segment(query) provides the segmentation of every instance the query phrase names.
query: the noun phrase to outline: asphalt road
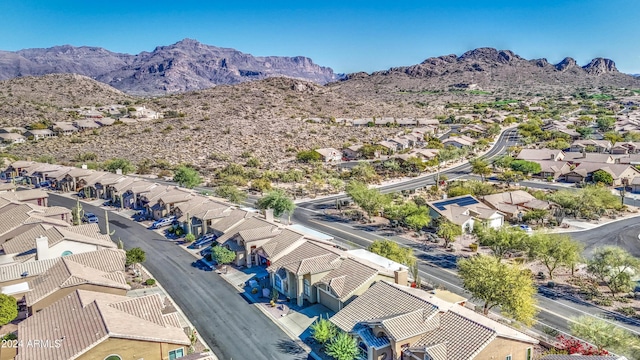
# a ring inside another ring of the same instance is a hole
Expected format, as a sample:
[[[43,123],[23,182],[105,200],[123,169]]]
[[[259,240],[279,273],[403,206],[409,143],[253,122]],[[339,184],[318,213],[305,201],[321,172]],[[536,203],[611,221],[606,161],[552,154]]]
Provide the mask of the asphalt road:
[[[300,348],[275,324],[255,306],[247,302],[235,288],[214,272],[197,269],[191,265],[195,258],[180,248],[173,242],[131,220],[109,213],[110,230],[116,232],[112,235],[113,239],[122,239],[126,248],[139,247],[145,251],[147,259],[144,265],[162,285],[196,328],[220,360],[282,360],[307,359],[308,354]],[[76,205],[74,200],[50,193],[49,202],[51,206],[57,205],[70,208]],[[100,220],[100,228],[105,229],[104,210],[87,204],[82,204],[84,211],[96,213]]]
[[[610,223],[587,231],[574,232],[568,233],[572,237],[585,245],[585,255],[590,255],[595,248],[610,245],[618,246],[624,248],[636,257],[640,257],[640,218],[631,218]]]
[[[297,208],[292,217],[293,221],[332,235],[336,240],[352,248],[367,248],[372,241],[385,237],[413,248],[420,261],[419,267],[422,277],[434,285],[442,286],[455,293],[468,297],[471,295],[461,287],[461,282],[456,273],[455,257],[449,253],[442,251],[436,247],[418,243],[396,236],[392,233],[378,232],[368,226],[355,224],[325,215],[322,210],[335,207],[336,200],[347,200],[347,196],[343,194],[298,203]],[[537,297],[539,307],[538,322],[565,332],[569,332],[569,324],[574,318],[584,315],[593,315],[609,319],[618,325],[640,334],[640,322],[625,318],[574,298],[563,297],[542,286]],[[428,175],[396,184],[390,184],[378,188],[383,192],[391,192],[414,189],[435,184],[435,175]],[[516,129],[503,133],[497,141],[495,146],[482,157],[490,159],[503,153],[507,147],[517,144]],[[440,172],[446,174],[449,179],[467,176],[471,167],[468,163]],[[596,239],[603,240],[605,232],[598,235],[589,235]],[[608,231],[619,228],[621,221],[617,226],[613,225]],[[584,236],[592,231],[578,235]]]

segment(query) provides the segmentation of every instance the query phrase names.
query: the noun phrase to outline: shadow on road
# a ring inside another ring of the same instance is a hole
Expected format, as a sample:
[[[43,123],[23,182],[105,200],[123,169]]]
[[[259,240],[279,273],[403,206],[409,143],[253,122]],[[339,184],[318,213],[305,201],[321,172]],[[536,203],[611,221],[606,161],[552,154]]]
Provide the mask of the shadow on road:
[[[111,220],[109,221],[110,225],[114,225],[119,228],[126,229],[130,228],[130,226],[123,223],[117,220]]]
[[[296,341],[292,340],[281,340],[276,344],[276,348],[281,352],[285,354],[292,355],[297,355],[295,359],[303,360],[308,358],[308,354]]]

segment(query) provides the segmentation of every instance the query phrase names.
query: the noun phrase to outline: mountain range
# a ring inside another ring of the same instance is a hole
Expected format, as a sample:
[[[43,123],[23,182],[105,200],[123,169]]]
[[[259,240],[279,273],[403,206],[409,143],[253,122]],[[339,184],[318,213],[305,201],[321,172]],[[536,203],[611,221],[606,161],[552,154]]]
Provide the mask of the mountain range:
[[[191,39],[185,39],[172,45],[156,47],[152,52],[144,52],[134,55],[113,52],[97,47],[75,47],[67,45],[41,49],[27,49],[14,52],[0,51],[0,80],[57,73],[73,73],[87,76],[131,95],[161,95],[184,92],[272,77],[288,77],[342,88],[349,93],[364,92],[377,93],[382,89],[396,91],[414,91],[464,89],[478,89],[499,92],[545,92],[607,86],[640,88],[640,77],[620,73],[611,59],[595,58],[582,67],[573,58],[567,57],[555,65],[544,59],[527,60],[508,50],[481,48],[468,51],[460,56],[450,55],[429,58],[419,64],[369,73],[360,72],[346,75],[336,74],[331,68],[318,65],[306,57],[257,57],[232,49],[206,45]]]
[[[281,76],[306,80],[322,84],[339,79],[332,69],[314,64],[311,59],[304,57],[281,57],[277,56],[257,57],[232,49],[206,45],[191,39],[185,39],[172,45],[156,47],[152,52],[144,52],[134,55],[112,52],[100,47],[75,47],[67,45],[41,49],[27,49],[14,52],[0,51],[0,80],[26,76],[37,76],[55,73],[73,73],[88,76],[132,95],[158,95],[202,89],[224,84],[236,84],[246,81],[263,79],[268,77]]]

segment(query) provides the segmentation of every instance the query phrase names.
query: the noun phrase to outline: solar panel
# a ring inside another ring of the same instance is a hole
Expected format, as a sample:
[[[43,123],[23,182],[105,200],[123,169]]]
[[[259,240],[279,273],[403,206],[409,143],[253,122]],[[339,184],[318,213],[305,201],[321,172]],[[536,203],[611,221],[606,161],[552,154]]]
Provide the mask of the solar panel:
[[[438,209],[442,211],[446,210],[446,207],[453,204],[460,206],[466,206],[480,203],[477,200],[472,197],[468,196],[470,197],[465,197],[459,198],[449,199],[438,202],[431,204],[434,206]]]

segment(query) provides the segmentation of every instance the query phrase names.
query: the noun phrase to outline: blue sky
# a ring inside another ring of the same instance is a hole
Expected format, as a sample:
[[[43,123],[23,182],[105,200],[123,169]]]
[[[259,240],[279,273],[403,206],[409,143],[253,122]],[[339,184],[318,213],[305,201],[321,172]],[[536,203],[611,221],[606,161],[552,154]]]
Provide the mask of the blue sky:
[[[332,67],[337,72],[371,71],[418,63],[429,57],[450,54],[461,54],[470,49],[485,46],[511,50],[526,58],[545,58],[555,63],[570,55],[584,66],[591,58],[601,56],[613,59],[621,71],[640,74],[640,0],[564,0],[458,1],[454,0],[390,1],[332,1],[282,1],[278,0],[246,1],[189,0],[119,1],[2,0],[0,4],[0,49],[13,51],[25,48],[46,47],[65,44],[99,46],[116,52],[135,53],[152,50],[159,45],[168,45],[188,37],[210,45],[233,48],[255,55],[308,56],[318,64]]]

